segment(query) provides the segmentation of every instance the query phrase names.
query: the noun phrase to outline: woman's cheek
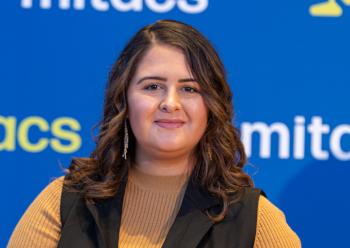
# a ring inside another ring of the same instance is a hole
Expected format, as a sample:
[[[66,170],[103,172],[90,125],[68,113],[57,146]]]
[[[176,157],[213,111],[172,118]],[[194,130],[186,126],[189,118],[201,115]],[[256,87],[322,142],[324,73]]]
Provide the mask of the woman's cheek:
[[[186,105],[186,107],[187,111],[193,115],[194,115],[199,119],[205,118],[207,116],[208,112],[208,111],[203,99],[192,99],[192,100],[187,102]]]
[[[157,109],[156,102],[156,101],[148,96],[144,96],[140,95],[134,102],[134,108],[132,111],[134,112],[134,116],[136,120],[140,124],[146,125],[147,123],[145,122],[150,121],[154,122],[153,121],[155,118],[155,114]]]

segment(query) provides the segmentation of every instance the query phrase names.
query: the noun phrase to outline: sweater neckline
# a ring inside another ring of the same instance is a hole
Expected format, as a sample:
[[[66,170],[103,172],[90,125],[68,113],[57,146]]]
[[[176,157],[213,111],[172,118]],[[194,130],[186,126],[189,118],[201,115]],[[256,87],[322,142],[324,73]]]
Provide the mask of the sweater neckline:
[[[186,185],[189,178],[189,174],[185,173],[178,175],[165,175],[167,176],[159,175],[155,175],[146,173],[137,168],[138,167],[133,166],[133,167],[129,169],[129,173],[128,178],[131,182],[140,187],[141,189],[160,192],[165,191],[178,192]]]

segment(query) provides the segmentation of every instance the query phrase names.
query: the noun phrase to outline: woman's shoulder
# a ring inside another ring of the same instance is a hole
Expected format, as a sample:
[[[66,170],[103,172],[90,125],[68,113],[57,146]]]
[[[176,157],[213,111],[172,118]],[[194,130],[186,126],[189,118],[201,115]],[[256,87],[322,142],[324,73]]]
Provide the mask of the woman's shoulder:
[[[258,209],[258,217],[263,218],[267,217],[271,215],[274,216],[279,219],[284,220],[285,220],[285,216],[282,210],[281,210],[275,205],[266,197],[262,195],[261,194],[259,198]]]
[[[45,192],[47,192],[57,194],[61,194],[62,192],[63,185],[65,176],[61,176],[56,178],[52,181],[43,189],[42,193]]]
[[[8,247],[56,247],[59,239],[61,227],[60,207],[61,197],[64,179],[64,175],[55,179],[44,188],[30,205],[25,212],[16,226],[8,243]]]
[[[56,178],[49,183],[39,194],[33,202],[32,204],[37,203],[41,203],[41,205],[49,206],[57,208],[59,208],[63,188],[64,180],[64,176],[59,176],[61,177]]]
[[[257,221],[255,242],[254,247],[256,248],[269,247],[273,248],[276,247],[297,248],[301,247],[301,242],[299,238],[295,232],[291,228],[288,224],[285,216],[282,210],[281,210],[264,196],[260,194],[258,206]]]
[[[49,183],[38,195],[33,202],[32,202],[27,211],[34,208],[38,210],[53,211],[54,209],[55,213],[59,213],[59,209],[61,198],[64,180],[64,176],[59,176],[61,177],[56,178]]]

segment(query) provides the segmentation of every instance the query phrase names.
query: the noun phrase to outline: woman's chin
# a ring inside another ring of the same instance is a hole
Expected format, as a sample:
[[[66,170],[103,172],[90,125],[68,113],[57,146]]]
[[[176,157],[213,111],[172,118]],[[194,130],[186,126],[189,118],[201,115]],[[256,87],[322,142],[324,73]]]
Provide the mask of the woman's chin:
[[[181,145],[177,144],[162,143],[155,145],[155,149],[159,151],[160,152],[169,153],[183,151],[185,150],[185,147]]]

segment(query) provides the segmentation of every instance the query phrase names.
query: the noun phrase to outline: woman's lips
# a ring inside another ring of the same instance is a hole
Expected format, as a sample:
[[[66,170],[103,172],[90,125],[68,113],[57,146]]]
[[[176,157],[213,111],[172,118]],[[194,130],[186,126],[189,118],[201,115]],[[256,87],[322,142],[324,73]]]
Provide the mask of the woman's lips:
[[[169,120],[159,120],[154,122],[159,126],[163,128],[178,128],[184,125],[184,122],[183,121]]]

